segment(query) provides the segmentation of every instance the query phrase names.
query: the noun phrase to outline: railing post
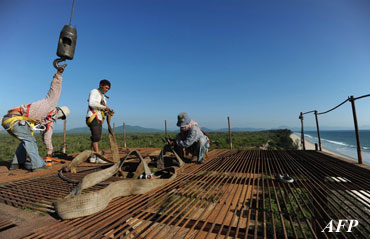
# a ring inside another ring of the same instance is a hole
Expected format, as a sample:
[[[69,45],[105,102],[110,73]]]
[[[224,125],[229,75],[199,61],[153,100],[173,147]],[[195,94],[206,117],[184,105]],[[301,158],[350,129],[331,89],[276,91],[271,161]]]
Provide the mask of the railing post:
[[[321,141],[320,132],[318,118],[318,114],[317,110],[314,111],[316,122],[317,132],[318,138],[319,150],[322,151],[322,145]]]
[[[305,150],[306,150],[305,145],[304,130],[304,126],[303,121],[304,119],[303,114],[301,111],[300,114],[299,118],[301,121],[301,139],[302,149]]]
[[[124,145],[124,148],[128,147],[126,145],[126,137],[125,126],[125,122],[123,122],[123,139],[124,143],[123,141]]]
[[[113,129],[112,130],[115,135],[115,122],[113,122]]]
[[[66,121],[68,120],[64,119],[64,124],[63,139],[63,145],[62,152],[65,153],[66,153]]]
[[[166,119],[165,122],[165,137],[168,138],[167,124]]]
[[[228,121],[228,125],[229,137],[230,149],[232,149],[232,139],[231,134],[230,121],[230,117],[229,116],[227,117]]]
[[[360,142],[360,138],[358,126],[356,111],[355,104],[355,100],[353,96],[350,96],[349,99],[350,103],[351,101],[353,115],[355,131],[356,135],[357,146],[358,162],[359,164],[363,164],[362,152]]]

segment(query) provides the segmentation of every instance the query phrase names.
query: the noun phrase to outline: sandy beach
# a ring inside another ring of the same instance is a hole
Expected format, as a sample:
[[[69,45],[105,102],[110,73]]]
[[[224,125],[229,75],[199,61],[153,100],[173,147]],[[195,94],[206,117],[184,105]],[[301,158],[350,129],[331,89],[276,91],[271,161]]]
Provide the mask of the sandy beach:
[[[355,161],[354,160],[350,158],[345,156],[328,150],[324,148],[322,148],[322,152],[336,156],[338,158],[343,158],[351,161]],[[300,135],[298,135],[294,133],[293,132],[290,136],[293,141],[293,142],[297,142],[298,146],[299,144],[299,149],[302,149],[302,145],[300,141],[301,139]],[[306,150],[315,150],[315,144],[312,143],[306,140],[305,141],[305,146]]]

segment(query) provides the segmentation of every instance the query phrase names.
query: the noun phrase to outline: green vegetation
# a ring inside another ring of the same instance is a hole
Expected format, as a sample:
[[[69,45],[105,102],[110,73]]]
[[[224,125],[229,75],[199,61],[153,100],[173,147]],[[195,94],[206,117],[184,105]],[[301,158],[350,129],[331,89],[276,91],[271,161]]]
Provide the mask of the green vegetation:
[[[268,130],[270,131],[246,132],[232,132],[232,138],[233,148],[238,149],[267,149],[272,150],[297,149],[290,137],[291,131],[289,130]],[[126,135],[127,147],[150,147],[161,148],[163,145],[164,133],[130,133]],[[90,134],[67,134],[67,153],[71,153],[80,152],[90,148]],[[17,139],[7,134],[0,134],[0,161],[7,161],[11,160],[19,143]],[[211,139],[211,149],[218,149],[229,148],[229,140],[228,133],[224,132],[217,133],[213,132],[208,134]],[[63,134],[54,134],[53,139],[54,151],[60,151],[63,141]],[[39,148],[39,152],[41,156],[46,156],[46,149],[42,142],[39,134],[35,135]],[[101,149],[109,149],[109,139],[108,134],[104,134],[100,143]],[[121,147],[123,144],[123,135],[121,134],[115,135]],[[176,133],[169,133],[169,138],[175,138]]]

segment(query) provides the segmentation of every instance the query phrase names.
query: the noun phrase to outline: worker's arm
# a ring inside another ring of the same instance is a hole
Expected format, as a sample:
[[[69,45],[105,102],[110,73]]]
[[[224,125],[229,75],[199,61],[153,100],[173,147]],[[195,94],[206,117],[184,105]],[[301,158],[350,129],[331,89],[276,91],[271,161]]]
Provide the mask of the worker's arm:
[[[56,107],[61,94],[62,82],[62,74],[66,65],[62,65],[59,70],[58,70],[54,76],[49,90],[45,98],[46,102],[48,102],[48,106],[51,107],[47,109],[47,113],[54,109]],[[44,106],[46,109],[45,105]]]
[[[55,106],[56,105],[59,99],[61,91],[62,78],[62,74],[64,70],[65,66],[66,65],[62,65],[60,69],[58,70],[54,76],[49,90],[45,98],[50,100],[50,99],[55,102]]]
[[[54,76],[50,86],[50,88],[45,98],[38,101],[32,103],[29,109],[29,113],[28,117],[35,120],[41,120],[52,110],[56,107],[61,94],[62,84],[62,74],[61,72],[57,72]],[[27,104],[23,105],[21,105],[23,112],[27,112]]]
[[[189,132],[186,138],[182,140],[180,134],[177,135],[176,140],[176,144],[180,146],[180,147],[187,148],[194,144],[199,138],[198,132],[195,127],[191,127],[193,128],[189,129]]]
[[[89,101],[89,106],[94,109],[101,110],[105,110],[107,108],[106,106],[101,104],[101,95],[98,91],[98,90],[95,89],[90,92]]]

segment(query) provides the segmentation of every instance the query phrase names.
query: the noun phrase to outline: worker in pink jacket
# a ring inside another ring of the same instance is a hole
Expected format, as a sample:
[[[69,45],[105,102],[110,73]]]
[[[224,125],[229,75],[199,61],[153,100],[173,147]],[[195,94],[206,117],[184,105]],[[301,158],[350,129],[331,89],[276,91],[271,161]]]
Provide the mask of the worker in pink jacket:
[[[61,94],[62,84],[62,74],[66,65],[62,65],[54,76],[49,90],[45,98],[30,104],[20,105],[20,106],[9,110],[7,114],[3,117],[2,126],[6,129],[8,133],[12,135],[21,141],[16,151],[15,155],[11,164],[10,169],[25,168],[27,154],[31,161],[29,170],[34,171],[38,171],[46,168],[44,160],[40,157],[35,137],[33,135],[33,131],[37,131],[42,122],[56,107]]]

